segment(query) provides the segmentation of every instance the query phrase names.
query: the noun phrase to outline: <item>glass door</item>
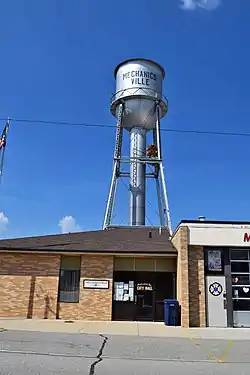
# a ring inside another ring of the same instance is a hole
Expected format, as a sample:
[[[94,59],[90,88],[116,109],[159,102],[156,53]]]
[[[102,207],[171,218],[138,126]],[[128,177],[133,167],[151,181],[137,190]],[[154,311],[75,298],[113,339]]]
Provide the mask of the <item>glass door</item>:
[[[135,305],[134,282],[133,280],[129,280],[126,276],[115,279],[113,289],[113,295],[112,318],[114,320],[125,320],[132,321],[134,320],[135,310],[136,309]]]
[[[232,284],[233,306],[234,327],[250,327],[250,250],[235,249],[237,250],[231,250],[230,254],[231,262]]]
[[[143,280],[145,281],[136,281],[135,290],[136,315],[135,320],[140,321],[152,321],[153,319],[153,285],[151,281],[147,281]]]

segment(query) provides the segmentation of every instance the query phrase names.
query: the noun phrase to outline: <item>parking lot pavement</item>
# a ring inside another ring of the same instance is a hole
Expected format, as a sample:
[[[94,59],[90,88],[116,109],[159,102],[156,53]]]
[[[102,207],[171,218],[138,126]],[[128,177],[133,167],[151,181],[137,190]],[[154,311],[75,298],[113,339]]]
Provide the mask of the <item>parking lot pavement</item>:
[[[211,373],[226,375],[245,375],[249,374],[250,364],[250,341],[208,340],[189,338],[157,338],[129,336],[114,336],[36,332],[16,331],[2,331],[0,335],[0,375],[33,375],[38,374],[42,375],[59,374],[71,375],[80,373],[82,375],[107,375],[158,374],[172,373],[171,375],[186,373],[192,375]]]

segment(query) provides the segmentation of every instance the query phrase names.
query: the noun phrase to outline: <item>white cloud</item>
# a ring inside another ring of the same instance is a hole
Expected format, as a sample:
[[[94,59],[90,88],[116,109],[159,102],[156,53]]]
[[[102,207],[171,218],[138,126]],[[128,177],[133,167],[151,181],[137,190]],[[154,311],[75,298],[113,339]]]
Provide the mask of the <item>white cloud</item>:
[[[180,7],[185,10],[194,10],[196,7],[196,1],[194,0],[180,0],[181,2],[181,3]]]
[[[5,216],[3,212],[0,212],[0,232],[1,234],[6,230],[9,223],[9,219]]]
[[[194,10],[200,7],[206,10],[214,10],[220,5],[222,0],[180,0],[181,2],[181,8],[185,10]]]
[[[80,226],[77,224],[76,219],[72,216],[64,216],[59,222],[59,224],[58,224],[61,229],[61,233],[77,232],[82,230]]]

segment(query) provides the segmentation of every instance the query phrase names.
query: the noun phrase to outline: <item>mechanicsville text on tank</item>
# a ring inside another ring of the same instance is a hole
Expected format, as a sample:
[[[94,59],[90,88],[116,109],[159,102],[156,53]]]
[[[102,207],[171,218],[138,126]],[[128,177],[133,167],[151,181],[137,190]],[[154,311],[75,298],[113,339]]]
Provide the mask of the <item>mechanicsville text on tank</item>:
[[[123,73],[123,80],[130,79],[131,81],[131,85],[137,85],[150,86],[150,80],[152,80],[156,81],[157,79],[157,77],[155,73],[149,71],[141,70],[134,70]]]

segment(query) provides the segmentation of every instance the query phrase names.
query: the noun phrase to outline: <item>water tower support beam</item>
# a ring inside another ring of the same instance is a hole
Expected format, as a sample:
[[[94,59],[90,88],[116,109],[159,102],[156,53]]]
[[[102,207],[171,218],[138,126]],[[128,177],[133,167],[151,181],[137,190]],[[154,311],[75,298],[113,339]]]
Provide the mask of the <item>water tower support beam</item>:
[[[123,106],[122,102],[119,107],[117,127],[116,130],[116,141],[115,145],[114,158],[113,169],[110,187],[105,213],[103,225],[103,229],[104,229],[111,224],[113,213],[116,193],[117,187],[118,178],[120,175],[120,164],[122,145],[123,128],[122,127]]]
[[[156,182],[157,197],[158,201],[158,208],[159,212],[160,224],[161,227],[165,227],[166,223],[165,225],[164,214],[162,204],[161,188],[160,186],[159,179],[157,178],[155,178]]]
[[[163,194],[164,209],[164,213],[166,216],[167,222],[167,226],[171,236],[172,234],[172,228],[170,214],[169,206],[168,201],[166,185],[164,173],[164,168],[162,163],[161,154],[161,143],[160,122],[160,111],[159,104],[157,101],[156,106],[156,120],[155,137],[158,154],[159,164],[156,169],[159,168],[159,172]]]

